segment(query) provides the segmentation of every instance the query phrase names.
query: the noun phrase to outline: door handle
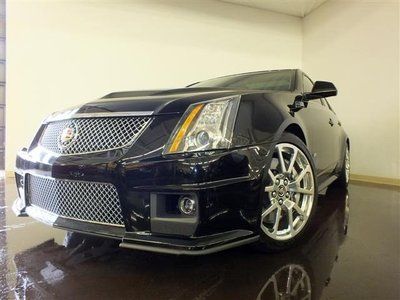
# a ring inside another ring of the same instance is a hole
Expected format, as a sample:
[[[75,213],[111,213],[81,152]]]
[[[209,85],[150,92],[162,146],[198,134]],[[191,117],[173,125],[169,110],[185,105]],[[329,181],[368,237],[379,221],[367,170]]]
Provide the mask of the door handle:
[[[334,124],[334,123],[332,119],[330,117],[329,122],[329,123],[332,127]]]

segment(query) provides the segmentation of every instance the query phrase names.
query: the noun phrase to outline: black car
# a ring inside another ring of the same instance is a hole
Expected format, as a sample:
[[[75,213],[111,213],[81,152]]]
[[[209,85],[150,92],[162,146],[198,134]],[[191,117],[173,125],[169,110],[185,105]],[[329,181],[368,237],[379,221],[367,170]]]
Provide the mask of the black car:
[[[123,92],[112,93],[96,101],[71,109],[53,114],[44,121],[28,149],[18,152],[16,163],[16,180],[19,196],[12,207],[18,216],[29,216],[56,227],[75,232],[117,239],[121,247],[175,254],[206,254],[253,242],[261,250],[279,250],[289,247],[301,239],[309,227],[318,199],[334,181],[341,186],[347,186],[349,179],[349,140],[326,98],[338,94],[335,86],[329,82],[318,81],[314,83],[301,70],[274,70],[232,75],[199,82],[182,89]]]

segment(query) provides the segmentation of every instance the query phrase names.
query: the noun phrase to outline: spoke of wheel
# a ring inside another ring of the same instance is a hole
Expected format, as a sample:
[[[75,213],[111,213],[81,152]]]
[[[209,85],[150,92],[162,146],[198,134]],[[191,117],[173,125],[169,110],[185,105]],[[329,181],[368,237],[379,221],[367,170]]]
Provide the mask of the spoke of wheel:
[[[295,295],[300,285],[302,285],[305,275],[306,274],[302,273],[301,277],[297,282],[293,288],[293,289],[290,294],[291,295]]]
[[[269,186],[265,187],[265,192],[270,192],[274,191],[274,186],[272,185],[273,186]]]
[[[272,181],[273,182],[274,182],[276,177],[275,176],[272,172],[270,168],[268,171],[268,173]]]
[[[272,281],[275,295],[275,299],[278,300],[279,300],[279,294],[280,294],[279,292],[277,278],[276,280],[275,274]]]
[[[288,211],[288,216],[289,228],[291,232],[294,232],[293,221],[293,210],[291,207]]]
[[[314,194],[314,190],[312,188],[310,189],[303,188],[297,187],[298,188],[294,189],[294,193],[295,192],[307,195],[312,195]]]
[[[268,173],[271,179],[271,182],[274,183],[275,181],[275,176],[271,170],[270,168],[268,171]],[[272,192],[274,190],[274,186],[272,185],[273,186],[268,186],[265,188],[265,192]]]
[[[307,165],[306,168],[304,168],[298,176],[295,181],[298,185],[307,173],[311,172],[311,169],[309,165]]]
[[[291,288],[291,283],[293,275],[292,272],[293,274],[293,265],[290,265],[289,267],[289,271],[286,287],[286,294],[290,295],[290,290],[291,292],[290,286]]]
[[[278,208],[277,204],[272,204],[267,210],[262,213],[262,220],[268,215],[276,209]]]
[[[276,275],[275,274],[271,277],[270,277],[266,284],[263,287],[260,291],[256,299],[258,300],[262,299],[264,294],[265,290],[267,290],[270,285],[272,284],[273,289],[275,297],[275,298],[273,299],[278,300],[280,299],[279,295],[279,291],[278,284],[276,279]]]
[[[294,202],[297,204],[299,204],[300,198],[300,194],[295,194],[294,197]]]
[[[283,158],[282,149],[281,147],[278,147],[278,153],[279,161],[281,168],[282,173],[286,173],[286,168],[285,163]]]
[[[275,222],[273,229],[273,234],[276,235],[276,233],[277,233],[280,222],[281,214],[281,210],[283,210],[279,207],[277,207],[277,210]]]
[[[294,150],[294,152],[291,159],[288,169],[287,168],[288,173],[292,173],[292,170],[295,162],[297,158],[298,150],[296,147]]]
[[[312,187],[308,188],[302,187],[300,187],[300,184],[296,182],[292,182],[289,184],[289,188],[290,192],[299,193],[297,194],[312,195],[314,194],[314,188]]]
[[[294,204],[293,207],[300,215],[304,216],[304,211],[296,204]]]

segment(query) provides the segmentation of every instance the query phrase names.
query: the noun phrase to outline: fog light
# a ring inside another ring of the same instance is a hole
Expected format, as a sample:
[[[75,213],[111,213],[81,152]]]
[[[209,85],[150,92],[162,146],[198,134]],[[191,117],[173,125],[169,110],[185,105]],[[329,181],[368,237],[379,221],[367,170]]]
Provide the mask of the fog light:
[[[179,208],[181,212],[187,215],[193,215],[196,211],[196,201],[190,196],[182,196],[179,201]]]

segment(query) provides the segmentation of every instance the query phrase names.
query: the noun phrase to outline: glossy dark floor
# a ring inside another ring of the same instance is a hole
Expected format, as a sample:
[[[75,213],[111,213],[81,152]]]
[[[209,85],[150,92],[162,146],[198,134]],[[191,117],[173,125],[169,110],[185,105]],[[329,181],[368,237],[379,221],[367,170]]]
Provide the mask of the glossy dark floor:
[[[330,189],[326,197],[321,198],[311,234],[303,244],[289,251],[278,254],[263,254],[255,252],[248,246],[202,257],[179,257],[118,249],[112,243],[95,240],[88,241],[75,249],[61,247],[65,232],[47,227],[29,218],[16,218],[11,211],[11,204],[16,195],[12,181],[6,183],[6,197],[3,188],[0,197],[0,298],[43,299],[64,298],[84,299],[93,298],[104,299],[119,298],[142,299],[357,299],[399,299],[399,248],[400,244],[399,237],[400,191],[396,189],[357,185],[350,185],[349,191]],[[349,215],[348,234],[344,234]]]

